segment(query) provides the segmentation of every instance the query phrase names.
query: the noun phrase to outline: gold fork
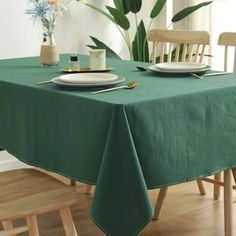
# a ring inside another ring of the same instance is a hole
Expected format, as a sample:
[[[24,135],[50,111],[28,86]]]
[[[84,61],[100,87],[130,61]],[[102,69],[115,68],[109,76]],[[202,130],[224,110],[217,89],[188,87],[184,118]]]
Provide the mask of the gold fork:
[[[132,89],[138,86],[140,84],[136,81],[132,81],[125,85],[116,87],[105,89],[93,92],[90,94],[96,94],[106,92],[112,91],[120,89]]]

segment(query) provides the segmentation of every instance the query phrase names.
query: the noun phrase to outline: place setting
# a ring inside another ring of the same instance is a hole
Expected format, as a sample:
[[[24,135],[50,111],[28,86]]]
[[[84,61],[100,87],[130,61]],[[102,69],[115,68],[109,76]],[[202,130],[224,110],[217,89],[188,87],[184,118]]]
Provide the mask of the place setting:
[[[140,71],[149,71],[154,72],[160,75],[169,76],[192,76],[199,79],[203,79],[206,76],[211,76],[224,75],[231,74],[231,72],[212,72],[208,73],[211,69],[212,68],[208,65],[204,63],[190,62],[167,62],[163,63],[160,63],[152,65],[146,68],[138,66],[136,68]]]
[[[140,84],[136,81],[132,81],[124,85],[115,86],[125,81],[123,77],[115,74],[109,73],[101,73],[104,72],[108,72],[114,68],[110,67],[106,67],[106,50],[102,49],[97,49],[95,50],[90,50],[89,55],[90,67],[86,68],[82,68],[81,69],[77,54],[71,54],[68,68],[61,70],[66,74],[53,78],[49,80],[36,83],[36,85],[41,85],[45,84],[52,83],[58,86],[63,86],[77,88],[100,88],[100,89],[91,93],[92,94],[96,94],[101,93],[108,92],[120,89],[132,89],[138,86]]]

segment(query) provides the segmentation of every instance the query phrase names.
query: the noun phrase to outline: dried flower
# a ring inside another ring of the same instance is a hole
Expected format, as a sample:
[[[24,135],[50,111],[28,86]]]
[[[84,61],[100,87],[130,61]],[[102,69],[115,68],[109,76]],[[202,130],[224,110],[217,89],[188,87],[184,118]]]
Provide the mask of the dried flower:
[[[62,10],[67,10],[67,6],[66,8],[65,4],[61,3],[61,1],[59,0],[48,0],[49,4],[53,7],[54,7],[57,12],[61,15],[62,15]]]
[[[51,7],[47,1],[40,1],[32,0],[28,2],[30,3],[29,4],[28,8],[25,13],[31,15],[32,18],[35,24],[37,21],[41,21],[51,9]]]
[[[59,0],[29,0],[28,7],[25,12],[26,14],[31,15],[32,20],[33,18],[34,23],[39,22],[41,22],[43,26],[45,31],[52,33],[55,27],[56,23],[56,19],[59,14],[62,15],[62,11],[67,9],[66,5],[72,0],[68,0],[66,3],[63,3]]]

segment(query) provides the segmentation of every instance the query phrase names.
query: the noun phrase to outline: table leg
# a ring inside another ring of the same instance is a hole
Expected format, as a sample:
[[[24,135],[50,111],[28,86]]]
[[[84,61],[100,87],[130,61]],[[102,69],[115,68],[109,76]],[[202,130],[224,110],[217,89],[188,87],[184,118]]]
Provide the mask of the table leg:
[[[231,173],[230,169],[228,169],[224,171],[224,216],[225,232],[225,236],[233,236],[233,221],[232,208],[233,204],[232,199],[232,188]]]

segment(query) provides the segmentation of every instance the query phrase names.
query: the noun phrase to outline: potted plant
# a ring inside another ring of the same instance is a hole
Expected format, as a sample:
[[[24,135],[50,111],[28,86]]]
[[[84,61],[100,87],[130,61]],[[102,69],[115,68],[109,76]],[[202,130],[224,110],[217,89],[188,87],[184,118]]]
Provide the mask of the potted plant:
[[[142,0],[113,0],[114,4],[114,7],[106,6],[107,11],[101,9],[90,3],[83,0],[76,0],[83,3],[88,7],[94,10],[108,18],[112,22],[115,24],[123,38],[127,46],[131,60],[144,61],[148,62],[150,60],[149,56],[149,52],[147,40],[147,33],[151,27],[154,19],[158,17],[164,7],[166,3],[166,0],[157,0],[149,14],[150,22],[147,28],[146,28],[143,20],[141,19],[138,23],[138,14],[142,7]],[[191,14],[199,9],[212,3],[212,1],[207,1],[196,5],[185,8],[173,16],[172,23],[178,22]],[[87,45],[93,49],[106,49],[107,57],[120,58],[119,55],[103,42],[96,38],[92,36],[90,36],[95,45]],[[130,15],[133,14],[135,18],[136,33],[133,39],[131,39],[129,31],[132,26],[129,19],[128,14]]]

